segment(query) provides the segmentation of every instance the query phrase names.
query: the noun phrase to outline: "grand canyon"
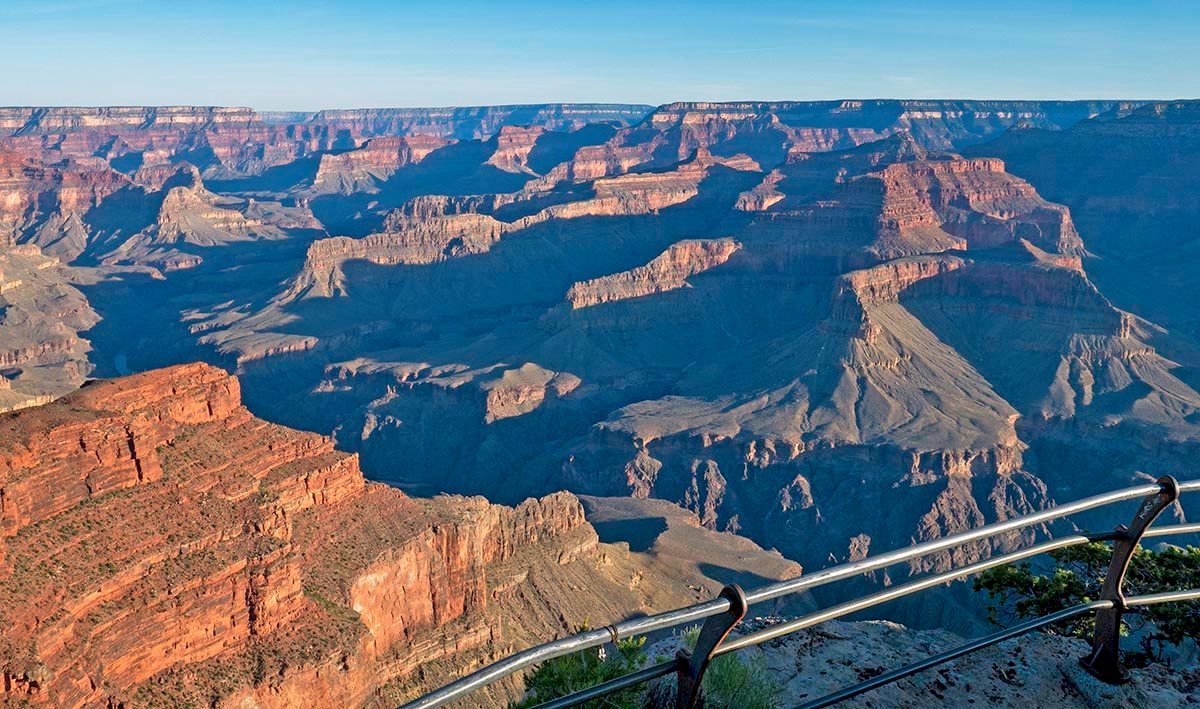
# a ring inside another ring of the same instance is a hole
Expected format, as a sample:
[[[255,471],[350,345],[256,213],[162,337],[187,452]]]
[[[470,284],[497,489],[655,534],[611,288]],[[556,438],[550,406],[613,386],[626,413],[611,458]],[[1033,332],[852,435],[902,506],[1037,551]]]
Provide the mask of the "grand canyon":
[[[4,702],[17,706],[395,706],[504,654],[572,630],[707,599],[734,580],[749,588],[1169,474],[1191,480],[1200,447],[1200,101],[837,100],[646,105],[576,104],[284,112],[232,107],[0,108],[0,514],[0,669]],[[931,632],[970,632],[986,625],[978,599],[956,587],[884,615]],[[1027,531],[932,555],[898,575],[944,570],[1042,537]],[[489,689],[477,706],[504,705],[522,690],[513,677]],[[1168,515],[1189,522],[1200,510],[1183,503]],[[1107,529],[1110,517],[1073,520]]]

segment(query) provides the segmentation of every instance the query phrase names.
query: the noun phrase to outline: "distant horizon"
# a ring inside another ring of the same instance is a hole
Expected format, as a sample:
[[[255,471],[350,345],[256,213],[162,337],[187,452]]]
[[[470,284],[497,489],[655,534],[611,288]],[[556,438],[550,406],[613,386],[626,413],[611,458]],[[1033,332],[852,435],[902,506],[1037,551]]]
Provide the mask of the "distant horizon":
[[[0,109],[122,109],[151,108],[247,109],[259,113],[318,113],[324,111],[411,110],[438,110],[488,108],[510,108],[548,106],[610,106],[659,108],[675,104],[743,104],[832,103],[849,101],[870,102],[915,102],[1036,103],[1106,103],[1117,102],[1146,103],[1195,102],[1200,101],[1199,95],[1194,97],[1146,98],[1123,97],[1115,98],[948,98],[923,96],[903,97],[874,97],[868,98],[849,96],[825,99],[789,98],[785,99],[673,100],[655,104],[631,101],[554,101],[532,102],[466,103],[433,105],[329,105],[318,108],[266,108],[250,105],[231,103],[160,103],[80,104],[18,104],[0,105]]]
[[[724,0],[615,0],[602,4],[523,0],[505,3],[360,0],[353,4],[313,0],[209,0],[203,3],[172,3],[131,0],[45,0],[35,3],[0,3],[0,63],[29,69],[0,75],[0,97],[18,106],[183,105],[262,106],[271,111],[308,111],[310,106],[439,107],[601,102],[659,106],[679,99],[724,102],[743,96],[790,95],[817,101],[853,96],[983,96],[982,100],[1120,100],[1133,95],[1200,96],[1200,4],[1169,0],[1133,4],[1102,0],[1079,6],[1065,0],[1014,0],[1001,8],[940,0],[918,5],[872,0],[856,3],[764,1],[738,6]]]

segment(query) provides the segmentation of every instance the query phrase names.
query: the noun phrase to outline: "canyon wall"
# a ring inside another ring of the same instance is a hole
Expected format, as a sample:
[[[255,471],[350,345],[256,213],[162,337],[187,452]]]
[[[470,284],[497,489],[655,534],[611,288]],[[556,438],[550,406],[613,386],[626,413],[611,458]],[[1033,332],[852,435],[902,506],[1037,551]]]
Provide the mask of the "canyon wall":
[[[390,487],[364,481],[355,455],[335,451],[327,437],[282,428],[254,418],[241,404],[238,380],[208,365],[196,364],[92,383],[55,403],[0,417],[0,658],[4,700],[50,706],[113,705],[312,706],[391,705],[448,677],[422,668],[452,658],[456,674],[497,652],[561,631],[566,618],[608,619],[638,609],[690,601],[696,578],[660,575],[640,555],[599,543],[576,498],[564,492],[507,509],[476,498],[413,499]],[[568,591],[569,580],[586,580],[584,591]]]

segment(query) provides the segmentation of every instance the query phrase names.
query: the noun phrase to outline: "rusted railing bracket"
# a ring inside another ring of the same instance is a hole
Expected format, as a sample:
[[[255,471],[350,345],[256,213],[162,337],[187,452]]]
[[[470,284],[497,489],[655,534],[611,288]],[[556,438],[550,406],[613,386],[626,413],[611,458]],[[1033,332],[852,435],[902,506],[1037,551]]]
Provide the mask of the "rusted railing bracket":
[[[1131,559],[1145,531],[1161,513],[1179,498],[1179,484],[1173,477],[1165,476],[1158,479],[1161,490],[1144,498],[1129,526],[1118,527],[1114,536],[1112,556],[1099,599],[1113,602],[1112,608],[1097,610],[1092,651],[1079,664],[1092,675],[1109,684],[1122,684],[1129,681],[1128,671],[1120,664],[1120,634],[1122,617],[1126,610],[1126,601],[1123,590],[1123,583]]]
[[[720,597],[728,599],[730,603],[729,609],[717,615],[710,616],[701,627],[694,649],[690,652],[682,648],[677,654],[677,709],[691,709],[695,707],[699,698],[702,680],[716,650],[730,632],[745,615],[748,608],[746,597],[740,586],[736,584],[729,584],[722,589]]]

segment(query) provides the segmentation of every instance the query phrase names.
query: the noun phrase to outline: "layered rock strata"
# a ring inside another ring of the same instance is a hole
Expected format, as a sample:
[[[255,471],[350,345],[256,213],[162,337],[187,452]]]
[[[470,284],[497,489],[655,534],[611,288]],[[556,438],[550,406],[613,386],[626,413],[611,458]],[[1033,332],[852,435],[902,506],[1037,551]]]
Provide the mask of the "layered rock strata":
[[[626,547],[600,546],[578,500],[565,492],[506,509],[476,498],[413,499],[388,486],[364,482],[355,455],[337,452],[328,438],[271,425],[252,416],[241,404],[238,380],[208,365],[194,364],[90,384],[57,402],[0,417],[0,648],[3,699],[41,706],[127,705],[296,706],[392,705],[447,676],[421,670],[452,659],[455,673],[502,650],[562,631],[565,618],[609,618],[653,605],[686,602],[701,592],[697,576],[662,577]],[[521,405],[506,399],[498,408]]]

